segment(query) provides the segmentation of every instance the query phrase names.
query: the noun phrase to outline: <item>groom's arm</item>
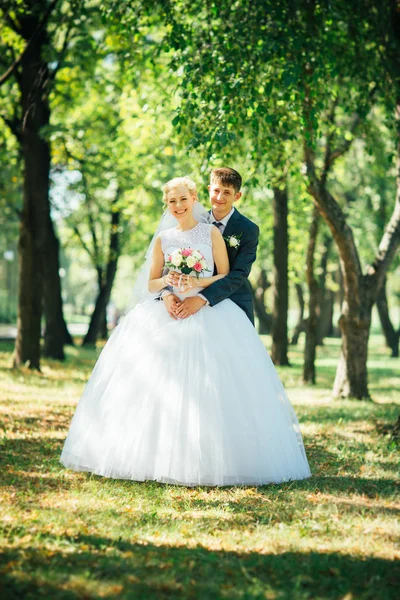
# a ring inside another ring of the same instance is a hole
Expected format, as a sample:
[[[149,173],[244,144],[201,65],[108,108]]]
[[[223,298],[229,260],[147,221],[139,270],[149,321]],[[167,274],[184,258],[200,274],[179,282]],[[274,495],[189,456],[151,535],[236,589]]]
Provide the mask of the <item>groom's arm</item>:
[[[239,289],[240,289],[248,278],[253,264],[256,258],[256,254],[259,238],[259,227],[252,222],[252,227],[241,237],[239,249],[236,257],[229,273],[226,277],[217,281],[201,292],[201,295],[213,306],[217,304],[223,300],[228,298]]]

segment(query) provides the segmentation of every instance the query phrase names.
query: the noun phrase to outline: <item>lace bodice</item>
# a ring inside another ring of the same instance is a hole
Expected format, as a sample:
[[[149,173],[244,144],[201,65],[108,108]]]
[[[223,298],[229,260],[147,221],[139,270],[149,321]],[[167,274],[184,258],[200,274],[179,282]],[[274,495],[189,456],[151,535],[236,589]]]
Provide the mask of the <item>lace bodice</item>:
[[[208,223],[199,222],[195,227],[187,231],[181,231],[176,227],[171,228],[164,231],[160,234],[162,249],[165,258],[177,249],[190,248],[200,251],[206,259],[208,271],[200,274],[200,277],[212,277],[214,269],[214,264],[212,248],[211,232],[213,225]],[[173,291],[179,296],[184,297],[195,295],[200,292],[202,288],[196,288],[196,290],[190,290],[183,295],[176,290]]]

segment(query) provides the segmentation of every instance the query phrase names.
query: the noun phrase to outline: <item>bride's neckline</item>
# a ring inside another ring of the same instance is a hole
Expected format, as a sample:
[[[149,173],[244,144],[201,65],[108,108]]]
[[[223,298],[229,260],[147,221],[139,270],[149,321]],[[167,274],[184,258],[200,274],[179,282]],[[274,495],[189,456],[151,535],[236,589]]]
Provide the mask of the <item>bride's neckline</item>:
[[[178,227],[178,225],[174,228],[179,232],[184,233],[189,232],[195,229],[200,223],[201,222],[197,222],[196,225],[189,229],[185,229],[183,230]]]

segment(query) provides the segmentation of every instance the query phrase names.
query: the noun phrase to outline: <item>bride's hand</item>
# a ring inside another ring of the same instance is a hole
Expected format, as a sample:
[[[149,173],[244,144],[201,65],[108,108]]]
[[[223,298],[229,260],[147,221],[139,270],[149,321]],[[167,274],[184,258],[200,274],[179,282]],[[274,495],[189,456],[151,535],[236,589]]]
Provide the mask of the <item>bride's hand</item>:
[[[181,275],[180,281],[179,282],[179,277],[176,286],[181,293],[185,293],[191,289],[198,287],[198,278],[187,275]]]
[[[197,278],[174,271],[170,271],[167,275],[163,277],[165,284],[172,286],[177,289],[182,293],[184,293],[190,289],[197,287]]]
[[[162,278],[166,286],[170,286],[177,287],[177,284],[179,277],[181,274],[177,272],[173,271],[170,271]]]

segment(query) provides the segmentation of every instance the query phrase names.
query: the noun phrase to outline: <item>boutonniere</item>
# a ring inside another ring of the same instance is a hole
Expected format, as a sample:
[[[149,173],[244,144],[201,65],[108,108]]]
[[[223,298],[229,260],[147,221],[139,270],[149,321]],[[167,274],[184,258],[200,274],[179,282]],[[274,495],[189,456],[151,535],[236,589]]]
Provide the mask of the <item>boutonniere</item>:
[[[228,247],[237,249],[240,245],[240,240],[243,234],[244,233],[239,233],[241,234],[237,234],[226,237],[224,237],[225,242]]]

